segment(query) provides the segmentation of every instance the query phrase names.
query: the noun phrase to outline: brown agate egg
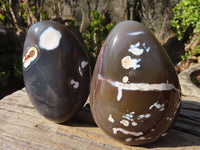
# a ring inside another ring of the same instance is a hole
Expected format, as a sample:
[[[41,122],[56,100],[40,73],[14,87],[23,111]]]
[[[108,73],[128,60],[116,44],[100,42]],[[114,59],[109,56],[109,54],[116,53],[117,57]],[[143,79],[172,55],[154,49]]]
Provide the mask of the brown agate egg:
[[[84,50],[79,41],[65,26],[53,21],[44,21],[35,24],[30,27],[27,34],[25,41],[23,55],[23,72],[25,85],[27,93],[31,101],[35,107],[44,117],[57,123],[60,123],[68,120],[74,116],[78,110],[80,110],[87,99],[89,92],[90,77],[88,59]]]
[[[153,34],[140,23],[133,21],[125,21],[116,25],[107,38],[100,52],[94,71],[92,79],[90,95],[90,100],[92,113],[97,124],[103,131],[116,140],[128,145],[140,145],[152,142],[154,141],[166,132],[172,125],[177,115],[180,104],[180,87],[176,72],[172,63],[166,52]]]

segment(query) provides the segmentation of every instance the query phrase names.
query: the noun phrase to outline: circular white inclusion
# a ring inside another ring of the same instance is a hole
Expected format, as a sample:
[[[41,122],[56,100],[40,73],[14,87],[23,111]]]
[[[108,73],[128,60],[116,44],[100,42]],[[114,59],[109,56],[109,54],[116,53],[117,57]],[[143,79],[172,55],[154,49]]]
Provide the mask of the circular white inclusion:
[[[52,50],[58,47],[60,43],[60,40],[62,36],[60,32],[60,31],[57,30],[52,27],[49,27],[41,33],[39,40],[39,44],[40,48],[48,50]]]
[[[124,76],[122,80],[124,83],[127,83],[129,79],[128,76]]]

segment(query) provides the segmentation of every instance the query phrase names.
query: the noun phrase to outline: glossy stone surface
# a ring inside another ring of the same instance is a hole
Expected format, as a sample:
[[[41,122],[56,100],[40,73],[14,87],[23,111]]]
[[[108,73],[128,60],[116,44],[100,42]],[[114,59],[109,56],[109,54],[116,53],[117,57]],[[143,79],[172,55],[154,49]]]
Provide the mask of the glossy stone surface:
[[[167,131],[173,123],[177,115],[180,105],[180,87],[176,72],[175,71],[173,65],[165,51],[153,34],[141,24],[134,21],[125,21],[116,25],[107,38],[100,52],[93,74],[90,93],[90,100],[92,113],[97,124],[103,131],[116,140],[128,145],[140,145],[153,142]]]
[[[37,110],[46,118],[55,122],[60,123],[68,120],[75,115],[75,114],[83,105],[87,99],[89,93],[90,75],[89,70],[89,66],[86,53],[84,52],[83,48],[78,40],[65,26],[53,21],[45,21],[34,24],[30,27],[27,34],[25,41],[23,55],[23,71],[25,86],[29,97],[31,101]]]

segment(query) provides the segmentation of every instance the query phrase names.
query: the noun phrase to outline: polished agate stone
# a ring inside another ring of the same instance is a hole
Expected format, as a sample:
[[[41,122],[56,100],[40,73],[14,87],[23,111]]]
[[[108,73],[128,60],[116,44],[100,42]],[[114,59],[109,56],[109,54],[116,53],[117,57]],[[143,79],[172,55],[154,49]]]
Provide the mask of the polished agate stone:
[[[98,57],[98,59],[93,74],[90,93],[90,98],[91,110],[96,123],[103,131],[116,140],[128,145],[139,145],[153,142],[167,131],[173,123],[177,115],[180,105],[180,87],[176,72],[172,63],[166,52],[152,33],[141,24],[134,21],[125,21],[116,25],[107,37]]]
[[[90,77],[89,70],[89,66],[87,56],[83,48],[78,40],[65,26],[53,21],[44,21],[35,24],[30,27],[26,36],[23,53],[23,71],[24,79],[26,90],[31,101],[35,107],[42,115],[48,119],[53,121],[59,123],[66,121],[73,117],[77,111],[81,108],[87,99],[89,92]]]

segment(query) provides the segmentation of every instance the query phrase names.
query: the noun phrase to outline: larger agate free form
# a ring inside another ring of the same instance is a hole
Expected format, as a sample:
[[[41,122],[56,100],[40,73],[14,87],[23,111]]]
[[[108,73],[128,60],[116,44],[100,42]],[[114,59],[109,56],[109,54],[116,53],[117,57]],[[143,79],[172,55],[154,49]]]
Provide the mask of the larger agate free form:
[[[23,53],[23,72],[25,85],[27,93],[31,101],[35,107],[42,115],[48,119],[53,121],[59,123],[66,121],[73,117],[77,111],[81,108],[87,99],[89,92],[89,85],[90,79],[88,62],[86,54],[83,48],[78,40],[65,26],[53,21],[43,21],[35,24],[30,27],[26,36]]]
[[[154,141],[166,132],[172,125],[177,115],[180,104],[180,85],[173,64],[165,51],[153,34],[140,23],[133,21],[125,21],[116,25],[107,38],[100,52],[94,71],[92,79],[90,95],[90,101],[92,113],[97,124],[104,132],[116,140],[128,145],[139,145],[149,143]]]

